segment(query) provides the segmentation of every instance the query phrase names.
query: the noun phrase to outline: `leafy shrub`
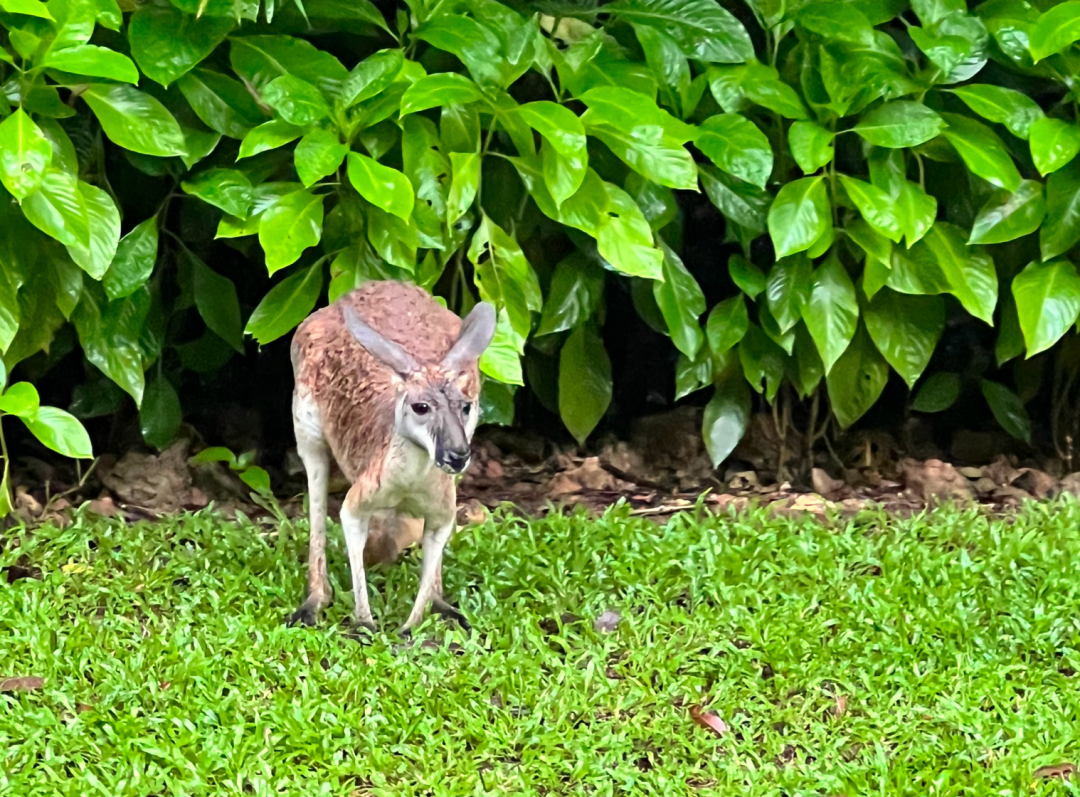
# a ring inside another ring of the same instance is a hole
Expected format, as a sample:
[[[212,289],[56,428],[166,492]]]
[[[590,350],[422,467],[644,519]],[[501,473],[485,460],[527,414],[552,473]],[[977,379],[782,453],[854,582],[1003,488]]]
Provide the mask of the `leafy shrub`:
[[[212,371],[245,346],[245,334],[262,345],[288,334],[325,295],[332,300],[368,279],[413,279],[463,313],[480,297],[500,308],[496,340],[483,359],[486,421],[509,422],[526,357],[558,358],[557,384],[532,384],[580,442],[589,436],[612,401],[611,365],[602,339],[608,282],[624,281],[642,318],[669,337],[678,354],[676,397],[711,388],[702,432],[715,461],[725,458],[745,430],[754,391],[771,403],[786,383],[801,397],[825,398],[837,422],[848,427],[874,405],[893,369],[911,387],[922,377],[951,312],[997,326],[997,363],[1047,350],[1072,328],[1080,311],[1080,277],[1069,258],[1080,236],[1080,133],[1071,86],[1080,68],[1080,5],[990,0],[971,9],[960,0],[717,3],[713,0],[618,0],[602,5],[555,0],[510,6],[491,0],[417,0],[382,9],[365,0],[154,0],[135,6],[104,0],[0,0],[3,37],[0,142],[0,344],[8,370],[51,346],[71,321],[87,360],[140,406],[144,437],[159,448],[173,439],[183,414],[174,384],[182,370]],[[730,276],[729,295],[713,306],[681,257],[684,220],[676,192],[705,192],[737,253],[711,267]],[[230,243],[248,264],[237,278],[266,286],[260,304],[244,319],[235,282],[205,258],[212,237]],[[980,379],[981,392],[1009,432],[1031,434],[1023,402],[1004,384]],[[943,410],[960,394],[960,375],[945,373],[926,383],[913,403],[916,410]],[[93,378],[75,396],[84,417],[115,411],[121,394]],[[194,317],[206,331],[184,340]]]

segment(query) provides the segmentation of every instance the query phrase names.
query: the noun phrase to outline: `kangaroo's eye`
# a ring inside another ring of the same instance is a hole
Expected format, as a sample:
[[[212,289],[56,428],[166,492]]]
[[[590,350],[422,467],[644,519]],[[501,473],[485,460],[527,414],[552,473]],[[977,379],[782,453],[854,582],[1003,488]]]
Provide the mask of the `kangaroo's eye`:
[[[462,409],[462,412],[465,417],[467,417],[470,415],[472,408],[472,404],[465,404]]]
[[[418,415],[426,415],[430,410],[429,404],[423,403],[415,403],[410,406],[413,412]]]

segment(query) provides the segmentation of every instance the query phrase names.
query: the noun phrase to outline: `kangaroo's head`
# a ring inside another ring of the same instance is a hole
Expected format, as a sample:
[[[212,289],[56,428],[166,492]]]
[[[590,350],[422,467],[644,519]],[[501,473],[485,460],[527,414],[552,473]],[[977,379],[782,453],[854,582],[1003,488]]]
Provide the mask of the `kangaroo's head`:
[[[479,382],[475,376],[478,360],[493,338],[497,316],[491,304],[482,302],[475,306],[462,323],[458,338],[441,362],[420,364],[399,344],[389,340],[366,324],[352,308],[344,307],[345,322],[352,335],[374,357],[401,377],[395,412],[395,429],[398,434],[426,451],[439,469],[452,474],[461,473],[468,467],[471,455],[470,443],[479,417]]]

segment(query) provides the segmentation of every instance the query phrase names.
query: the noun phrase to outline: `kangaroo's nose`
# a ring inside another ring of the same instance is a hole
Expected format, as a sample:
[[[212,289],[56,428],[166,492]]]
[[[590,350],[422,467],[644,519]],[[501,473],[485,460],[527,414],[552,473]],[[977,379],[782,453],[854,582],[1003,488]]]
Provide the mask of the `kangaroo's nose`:
[[[469,449],[461,450],[447,450],[444,455],[446,468],[454,473],[460,473],[465,470],[469,463],[471,453]]]

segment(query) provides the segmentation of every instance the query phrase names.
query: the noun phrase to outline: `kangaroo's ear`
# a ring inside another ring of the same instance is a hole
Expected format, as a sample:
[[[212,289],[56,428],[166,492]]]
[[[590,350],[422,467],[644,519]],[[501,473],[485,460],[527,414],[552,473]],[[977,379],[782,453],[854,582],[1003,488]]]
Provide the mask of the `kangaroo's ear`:
[[[479,302],[472,310],[462,323],[459,337],[443,360],[442,365],[449,370],[461,371],[474,365],[492,341],[497,321],[496,313],[492,305],[486,302]]]
[[[352,307],[344,306],[343,313],[346,326],[355,339],[376,359],[402,376],[406,377],[418,370],[418,365],[413,357],[400,345],[389,340],[365,323]]]

